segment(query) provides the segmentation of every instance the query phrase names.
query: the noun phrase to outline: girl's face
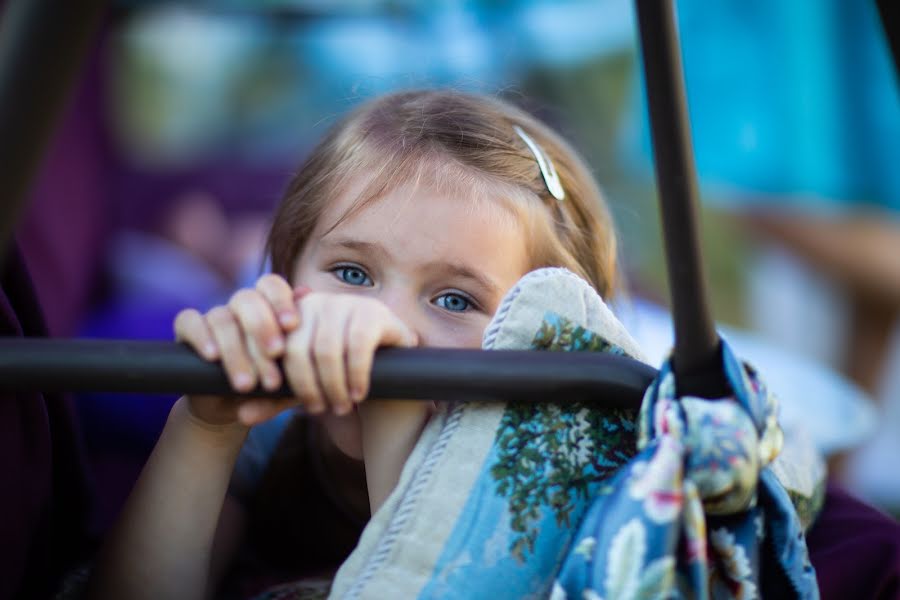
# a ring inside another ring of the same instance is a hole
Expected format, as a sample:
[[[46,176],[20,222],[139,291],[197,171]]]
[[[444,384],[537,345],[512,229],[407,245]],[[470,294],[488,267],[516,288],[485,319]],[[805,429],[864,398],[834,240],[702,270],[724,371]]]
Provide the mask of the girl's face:
[[[504,295],[529,269],[525,235],[522,227],[500,201],[473,201],[440,193],[422,185],[418,188],[402,187],[369,204],[334,226],[353,206],[355,194],[346,193],[326,209],[296,265],[293,280],[295,284],[305,284],[315,291],[367,295],[381,300],[416,333],[422,346],[466,348],[480,348],[483,333]]]

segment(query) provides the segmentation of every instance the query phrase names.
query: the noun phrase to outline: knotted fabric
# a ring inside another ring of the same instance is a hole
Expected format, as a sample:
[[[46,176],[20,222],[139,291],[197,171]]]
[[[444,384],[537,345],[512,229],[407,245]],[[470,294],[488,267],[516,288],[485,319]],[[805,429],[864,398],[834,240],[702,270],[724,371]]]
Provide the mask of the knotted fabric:
[[[366,527],[357,546],[337,574],[329,597],[345,599],[413,598],[451,600],[545,598],[549,596],[628,598],[737,596],[744,581],[746,590],[814,590],[806,597],[816,597],[812,570],[804,571],[805,547],[797,538],[801,526],[788,501],[787,491],[807,524],[818,512],[824,475],[813,448],[798,447],[799,436],[790,436],[778,460],[758,473],[779,447],[773,404],[751,373],[745,373],[726,349],[736,399],[711,403],[711,413],[698,412],[687,399],[676,402],[668,366],[648,396],[643,411],[617,408],[567,398],[564,389],[541,403],[440,403],[406,463],[397,486]],[[506,294],[484,335],[483,349],[564,352],[603,352],[643,359],[639,346],[588,283],[564,269],[546,268],[527,274]],[[707,473],[707,502],[735,515],[704,516],[698,484],[701,472]],[[751,574],[716,581],[715,590],[736,588],[728,594],[711,593],[710,575],[743,571]],[[794,570],[760,564],[777,555]],[[704,420],[739,423],[725,433]],[[718,471],[739,470],[739,476],[720,480]],[[691,479],[681,475],[690,456]],[[755,576],[759,573],[775,576],[770,583]],[[768,533],[761,541],[756,537],[757,526]],[[716,557],[732,562],[721,568]],[[723,550],[706,550],[715,543]],[[639,428],[645,439],[638,445]]]
[[[725,342],[721,343],[721,359],[732,396],[715,400],[678,396],[671,361],[665,363],[644,397],[639,417],[638,454],[613,478],[588,511],[573,542],[553,590],[552,599],[709,598],[819,598],[815,573],[809,561],[801,523],[785,489],[768,466],[782,449],[783,436],[777,421],[777,403],[752,368],[739,362]]]

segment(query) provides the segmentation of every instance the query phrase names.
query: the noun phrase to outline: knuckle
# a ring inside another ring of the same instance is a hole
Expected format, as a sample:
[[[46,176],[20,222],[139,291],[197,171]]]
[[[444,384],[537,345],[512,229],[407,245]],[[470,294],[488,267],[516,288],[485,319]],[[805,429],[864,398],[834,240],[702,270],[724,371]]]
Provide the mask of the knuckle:
[[[293,360],[296,355],[302,351],[305,346],[304,339],[299,330],[288,334],[285,340],[285,360]]]
[[[362,296],[354,296],[347,299],[351,302],[352,311],[359,314],[373,315],[378,314],[379,310],[387,307],[379,300],[374,298]]]
[[[266,323],[264,318],[256,312],[250,311],[240,315],[239,319],[244,329],[249,333],[256,335],[262,334],[266,332]]]
[[[207,314],[207,319],[211,324],[218,325],[234,324],[234,315],[227,307],[219,305],[212,308]]]
[[[347,327],[346,334],[346,342],[348,345],[348,352],[352,354],[354,347],[355,347],[364,342],[367,329],[364,324],[357,319],[352,319]]]
[[[311,292],[296,301],[298,306],[306,313],[317,310],[322,306],[322,301],[325,294],[315,292]]]
[[[312,349],[312,353],[319,364],[329,364],[333,362],[337,359],[337,350],[333,344],[317,343]]]
[[[238,301],[233,307],[234,314],[245,330],[254,335],[263,334],[267,333],[267,322],[265,314],[252,304],[257,299],[248,295],[246,300]]]
[[[348,344],[351,350],[347,354],[354,356],[364,355],[373,352],[378,343],[378,335],[374,328],[362,323],[348,330]]]
[[[387,304],[376,298],[364,298],[367,302],[367,306],[373,311],[378,314],[387,315],[391,315],[393,314],[391,310]]]
[[[276,292],[281,292],[286,291],[290,292],[290,288],[286,280],[279,275],[273,273],[269,273],[262,276],[257,280],[256,287],[259,291]]]
[[[366,365],[370,360],[374,353],[374,349],[369,347],[355,346],[347,353],[347,364],[352,368]]]
[[[319,331],[314,340],[312,351],[317,358],[337,359],[343,355],[343,347],[342,340],[332,331],[320,327]]]
[[[229,300],[229,306],[234,307],[239,307],[244,306],[256,299],[256,291],[246,288],[242,288],[234,293]]]
[[[394,323],[397,319],[396,315],[388,307],[382,303],[379,302],[371,306],[368,316],[369,321],[374,325],[375,324],[379,325],[382,329],[388,324]]]

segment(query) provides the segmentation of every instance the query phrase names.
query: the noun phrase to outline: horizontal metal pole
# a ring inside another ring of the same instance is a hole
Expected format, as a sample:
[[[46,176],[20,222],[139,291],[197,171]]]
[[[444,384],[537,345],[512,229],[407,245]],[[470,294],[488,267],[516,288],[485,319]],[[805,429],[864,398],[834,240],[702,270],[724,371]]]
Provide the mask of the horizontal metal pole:
[[[655,369],[632,359],[608,354],[581,352],[494,351],[440,349],[382,349],[377,352],[373,368],[371,396],[383,398],[482,401],[503,400],[542,402],[588,401],[607,407],[638,407],[645,390],[656,374]],[[233,394],[220,364],[206,362],[186,346],[171,342],[75,339],[0,338],[0,389],[8,391],[38,391]],[[255,391],[247,395],[288,397],[293,395],[286,385],[277,392]]]

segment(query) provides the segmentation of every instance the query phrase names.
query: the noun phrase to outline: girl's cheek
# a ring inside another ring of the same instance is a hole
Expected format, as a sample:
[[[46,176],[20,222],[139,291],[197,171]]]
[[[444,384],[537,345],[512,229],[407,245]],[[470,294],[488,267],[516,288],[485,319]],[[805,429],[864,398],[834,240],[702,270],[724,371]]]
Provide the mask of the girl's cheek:
[[[439,316],[430,320],[425,331],[420,331],[420,337],[423,346],[430,347],[459,348],[467,348],[476,349],[481,348],[483,333],[491,319],[485,315],[474,315],[468,318],[458,319],[453,317]]]
[[[309,287],[312,291],[319,292],[330,292],[341,293],[346,291],[347,286],[342,286],[333,273],[329,272],[315,271],[298,272],[297,282],[296,280],[293,285],[303,285]]]

